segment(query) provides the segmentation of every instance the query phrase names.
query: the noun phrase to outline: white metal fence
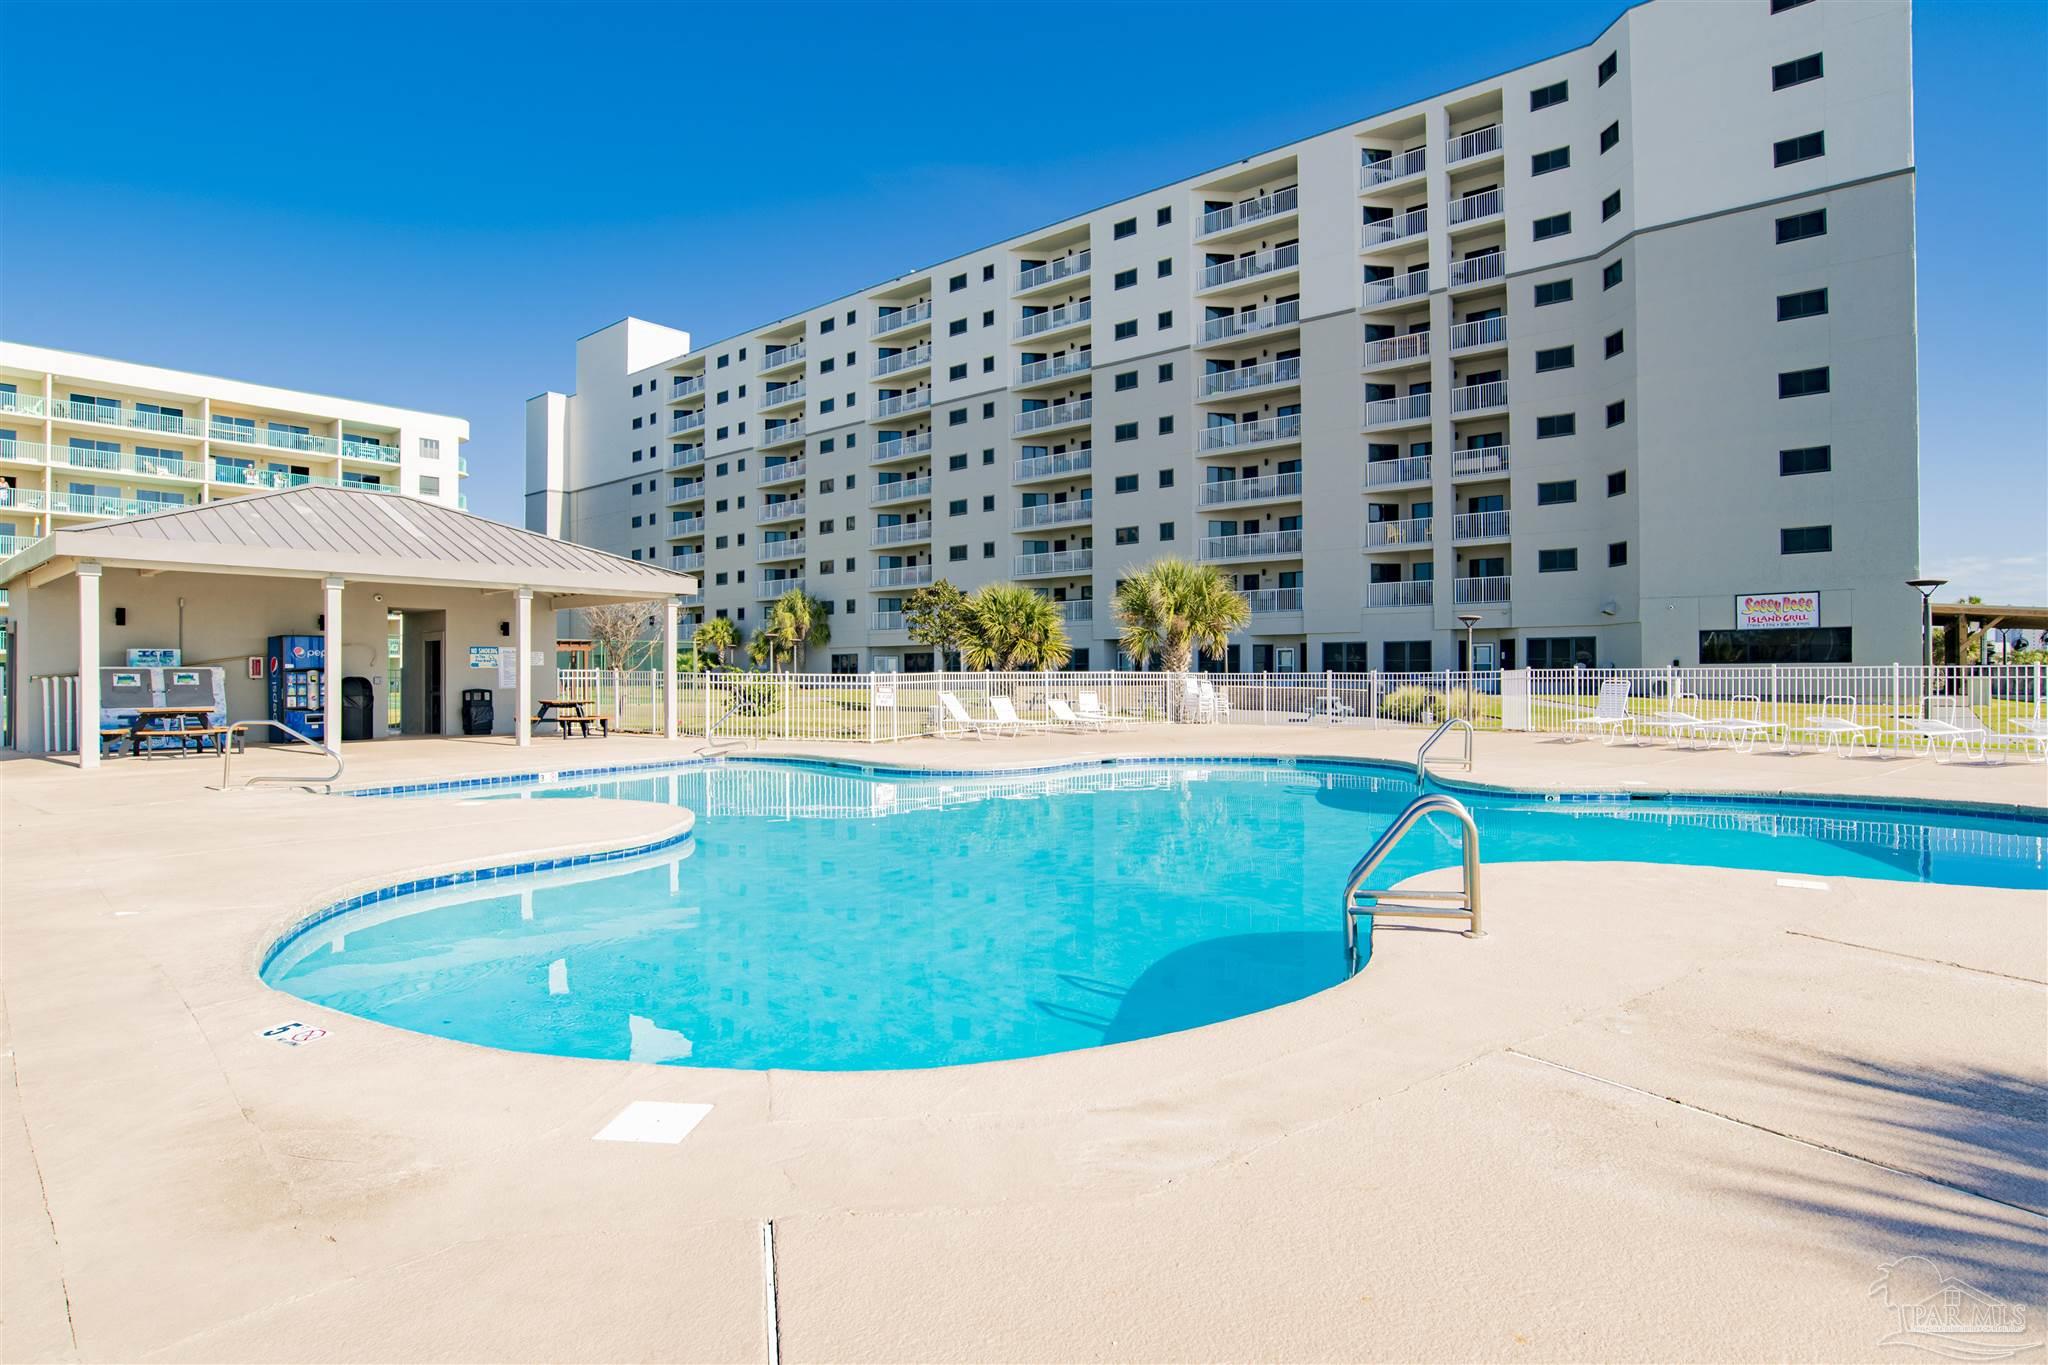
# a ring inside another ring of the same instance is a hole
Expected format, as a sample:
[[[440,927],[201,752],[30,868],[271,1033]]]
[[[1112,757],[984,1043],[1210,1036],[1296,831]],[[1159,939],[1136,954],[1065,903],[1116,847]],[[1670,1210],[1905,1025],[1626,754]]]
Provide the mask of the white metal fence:
[[[1574,720],[1594,715],[1603,683],[1626,682],[1628,714],[1646,723],[1669,711],[1712,720],[1755,720],[1777,729],[1802,727],[1823,713],[1874,727],[1871,743],[1908,743],[1901,726],[1934,714],[1974,721],[1991,734],[2012,733],[2017,722],[2048,723],[2048,681],[2040,664],[1983,666],[1835,665],[1720,666],[1650,669],[1534,669],[1511,672],[1211,673],[1184,675],[1131,671],[908,674],[680,673],[674,677],[679,731],[688,735],[819,741],[885,742],[932,734],[939,726],[941,690],[957,695],[972,716],[986,717],[991,697],[1008,697],[1025,719],[1051,719],[1047,700],[1093,694],[1105,711],[1140,721],[1249,725],[1318,724],[1378,727],[1425,727],[1462,715],[1480,729],[1566,734]],[[658,670],[559,670],[557,696],[582,701],[623,731],[657,733],[664,729],[664,695]]]

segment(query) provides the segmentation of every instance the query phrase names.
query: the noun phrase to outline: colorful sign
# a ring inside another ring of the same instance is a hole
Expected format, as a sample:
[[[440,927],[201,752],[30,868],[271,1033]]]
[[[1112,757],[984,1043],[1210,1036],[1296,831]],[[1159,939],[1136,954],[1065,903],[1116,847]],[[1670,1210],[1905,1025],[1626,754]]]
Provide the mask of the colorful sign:
[[[500,650],[498,646],[479,646],[471,645],[469,649],[468,666],[472,669],[498,669]]]
[[[173,648],[131,648],[126,651],[126,663],[133,667],[163,667],[176,666],[182,663],[181,650]]]
[[[1736,629],[1745,630],[1818,627],[1820,623],[1820,600],[1818,591],[1792,591],[1764,594],[1738,595],[1735,600]]]

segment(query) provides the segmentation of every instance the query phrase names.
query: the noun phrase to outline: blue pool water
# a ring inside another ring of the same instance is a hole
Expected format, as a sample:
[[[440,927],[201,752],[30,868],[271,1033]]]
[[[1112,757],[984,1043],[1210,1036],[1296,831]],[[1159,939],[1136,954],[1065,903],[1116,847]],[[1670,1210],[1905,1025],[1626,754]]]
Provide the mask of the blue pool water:
[[[987,1061],[1090,1047],[1194,1027],[1298,999],[1338,983],[1347,973],[1338,902],[1349,867],[1415,792],[1411,775],[1331,765],[1139,765],[1028,775],[912,779],[790,763],[737,762],[654,775],[529,789],[510,799],[623,798],[685,805],[699,816],[693,840],[632,860],[402,895],[321,921],[278,948],[263,971],[267,982],[310,1002],[420,1032],[521,1051],[739,1068],[892,1069]],[[1487,861],[1624,860],[2001,887],[2048,888],[2048,821],[1801,805],[1523,799],[1471,797]],[[1411,835],[1385,867],[1389,881],[1457,861],[1452,828],[1440,818]]]

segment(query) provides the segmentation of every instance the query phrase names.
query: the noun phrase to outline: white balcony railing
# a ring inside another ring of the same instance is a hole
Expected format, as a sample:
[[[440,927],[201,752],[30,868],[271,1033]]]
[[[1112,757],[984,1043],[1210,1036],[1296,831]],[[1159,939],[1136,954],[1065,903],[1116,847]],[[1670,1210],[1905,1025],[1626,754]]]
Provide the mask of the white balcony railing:
[[[1365,536],[1365,548],[1370,549],[1392,549],[1401,550],[1430,546],[1433,535],[1433,517],[1367,522]]]
[[[920,388],[877,399],[874,420],[880,421],[924,410],[930,407],[932,396],[930,388]]]
[[[891,374],[924,367],[930,364],[933,349],[928,342],[896,352],[878,356],[872,368],[873,376],[879,378]]]
[[[1452,478],[1457,479],[1492,477],[1507,474],[1510,470],[1510,448],[1504,445],[1500,446],[1455,450],[1452,455]]]
[[[1365,162],[1360,169],[1360,189],[1364,190],[1421,172],[1426,166],[1426,149],[1417,147],[1374,161]]]
[[[800,536],[790,538],[765,540],[757,546],[756,562],[776,562],[803,558],[807,550],[806,540]]]
[[[669,566],[675,572],[694,572],[701,571],[705,563],[705,554],[701,551],[685,551],[671,554]]]
[[[925,564],[874,568],[870,574],[870,586],[874,588],[914,588],[928,586],[933,580],[933,565]]]
[[[671,489],[668,500],[671,504],[701,501],[705,498],[705,484],[703,480],[696,480]]]
[[[1369,608],[1397,608],[1433,605],[1433,580],[1415,580],[1368,583],[1365,605]]]
[[[668,526],[669,539],[695,536],[702,536],[705,532],[706,520],[701,516],[671,520]]]
[[[1298,300],[1290,300],[1277,304],[1206,319],[1203,324],[1202,340],[1206,344],[1228,341],[1278,329],[1298,326],[1300,319],[1300,305]]]
[[[1422,455],[1383,460],[1369,461],[1366,466],[1365,487],[1378,488],[1413,483],[1427,483],[1431,477],[1431,456]]]
[[[1505,380],[1462,386],[1451,391],[1451,412],[1455,415],[1468,415],[1507,407],[1509,390]]]
[[[670,435],[679,435],[702,430],[707,422],[702,410],[676,412],[672,418],[669,429]]]
[[[881,547],[926,542],[932,538],[932,523],[928,520],[877,526],[872,529],[869,544],[874,547]]]
[[[871,488],[869,502],[873,505],[929,499],[932,489],[932,479],[929,474],[918,478],[879,482]]]
[[[671,470],[680,470],[701,465],[705,458],[703,445],[697,444],[684,446],[670,453],[666,467]]]
[[[1501,190],[1494,189],[1466,195],[1450,202],[1446,216],[1448,225],[1455,227],[1497,217],[1504,211]]]
[[[44,398],[38,395],[20,393],[16,391],[0,391],[0,412],[20,414],[26,416],[43,416],[46,409]]]
[[[1421,208],[1397,214],[1386,219],[1364,222],[1361,231],[1361,249],[1369,250],[1384,245],[1412,238],[1427,233],[1427,208]]]
[[[906,434],[894,439],[877,439],[870,445],[869,464],[876,465],[929,455],[933,448],[933,433],[923,432]],[[879,432],[877,437],[887,435]]]
[[[1260,279],[1266,276],[1297,269],[1299,265],[1300,249],[1297,243],[1283,245],[1204,266],[1200,288],[1204,290],[1214,289]]]
[[[1427,421],[1431,413],[1431,393],[1421,393],[1367,401],[1365,405],[1364,424],[1367,429]]]
[[[1299,587],[1248,590],[1242,594],[1252,614],[1299,613],[1303,608],[1303,589]]]
[[[806,343],[800,340],[781,347],[773,347],[763,350],[760,369],[765,372],[779,369],[803,361],[806,356]]]
[[[761,579],[757,587],[756,601],[771,602],[792,591],[801,592],[805,590],[805,577],[798,575],[786,575],[782,577],[770,577]]]
[[[1430,332],[1424,331],[1365,341],[1365,366],[1371,368],[1386,365],[1421,362],[1431,355]]]
[[[1510,513],[1505,510],[1457,514],[1454,519],[1453,542],[1507,538],[1510,532]]]
[[[898,611],[880,611],[869,614],[869,634],[903,631],[907,629],[905,612]]]
[[[1498,151],[1502,147],[1500,125],[1493,125],[1453,137],[1446,144],[1446,164],[1454,164]]]
[[[1421,297],[1429,292],[1429,272],[1425,269],[1409,271],[1378,279],[1366,278],[1363,284],[1363,296],[1366,306],[1378,306]]]
[[[1289,187],[1278,192],[1205,213],[1201,218],[1197,235],[1203,237],[1267,221],[1295,211],[1298,206],[1298,187]]]
[[[804,459],[792,459],[765,464],[759,469],[758,484],[766,485],[803,480],[806,476],[807,464]]]
[[[1090,623],[1094,618],[1092,598],[1062,600],[1058,604],[1063,621],[1069,624]]]
[[[1452,352],[1502,344],[1506,341],[1506,328],[1504,315],[1454,324],[1450,329],[1450,344]]]
[[[909,306],[889,311],[878,312],[871,329],[871,335],[880,336],[899,331],[929,321],[932,315],[932,304],[927,300]]]
[[[670,396],[671,401],[701,396],[705,393],[706,382],[704,376],[679,377],[673,379]]]
[[[1297,529],[1204,538],[1200,543],[1200,559],[1204,561],[1256,559],[1295,558],[1301,556],[1304,534]]]
[[[1041,265],[1020,269],[1015,287],[1016,291],[1031,290],[1047,286],[1088,273],[1091,267],[1092,252],[1084,250],[1075,254],[1051,260]]]
[[[1454,605],[1501,605],[1510,603],[1510,577],[1496,576],[1459,578],[1454,581]]]
[[[806,384],[799,380],[788,384],[767,386],[761,393],[758,406],[763,411],[802,401],[806,396]]]
[[[1199,431],[1197,449],[1202,452],[1239,449],[1300,440],[1302,425],[1299,413],[1251,422],[1220,423],[1206,427]]]
[[[1251,366],[1244,366],[1211,372],[1201,376],[1201,398],[1229,397],[1244,393],[1298,384],[1301,376],[1301,362],[1298,356]]]
[[[1092,319],[1092,303],[1086,299],[1020,318],[1013,336],[1020,340],[1086,323]]]
[[[1273,475],[1213,480],[1202,484],[1198,500],[1201,507],[1240,505],[1249,502],[1282,499],[1298,499],[1302,492],[1302,476],[1298,471]]]
[[[784,498],[765,502],[758,508],[757,521],[763,525],[804,519],[806,512],[806,500],[802,498]]]
[[[1079,549],[1022,554],[1013,557],[1013,577],[1076,576],[1092,572],[1092,548]]]
[[[1016,509],[1013,519],[1013,529],[1021,531],[1057,526],[1087,523],[1092,521],[1093,498],[1081,498],[1058,502],[1050,502],[1024,506]]]
[[[1012,429],[1015,434],[1023,434],[1092,420],[1092,399],[1081,399],[1018,412]]]
[[[1050,478],[1064,477],[1089,471],[1092,466],[1092,447],[1083,447],[1075,450],[1021,458],[1013,463],[1012,479],[1016,482],[1027,482]]]
[[[764,429],[759,442],[764,447],[780,445],[803,439],[805,432],[805,425],[803,419],[793,419],[777,424],[771,424]]]
[[[1085,349],[1052,357],[1020,366],[1014,385],[1021,387],[1058,379],[1069,375],[1089,372],[1092,366],[1092,352]]]
[[[1451,262],[1447,274],[1447,287],[1455,289],[1503,278],[1505,273],[1505,252],[1493,251]]]

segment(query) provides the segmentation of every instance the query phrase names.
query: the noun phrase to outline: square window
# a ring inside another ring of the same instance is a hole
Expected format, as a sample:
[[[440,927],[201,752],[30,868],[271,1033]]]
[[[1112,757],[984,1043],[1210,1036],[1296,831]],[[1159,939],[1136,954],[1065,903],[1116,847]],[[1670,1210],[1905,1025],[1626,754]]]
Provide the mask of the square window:
[[[1531,177],[1538,176],[1569,167],[1570,163],[1570,146],[1565,146],[1534,154],[1531,159]]]
[[[983,358],[982,367],[982,372],[985,374],[993,373],[995,369],[995,357],[991,356],[987,356]]]
[[[1534,287],[1533,301],[1535,306],[1545,306],[1570,301],[1573,296],[1573,283],[1570,278],[1537,283]]]
[[[1777,296],[1777,320],[1782,322],[1823,315],[1829,312],[1828,290],[1824,288]]]
[[[996,549],[995,542],[983,542],[982,549],[983,559],[990,559],[995,557]]]
[[[984,282],[992,282],[995,278],[995,267],[993,263],[983,265],[981,278]]]
[[[1624,495],[1627,490],[1627,476],[1626,471],[1615,471],[1608,474],[1606,480],[1607,496],[1611,498]]]
[[[1161,258],[1156,265],[1156,271],[1157,277],[1162,278],[1170,277],[1173,273],[1173,260],[1169,258]]]
[[[1602,276],[1602,285],[1603,291],[1613,288],[1622,282],[1624,277],[1623,264],[1619,259],[1603,267]]]
[[[1115,528],[1114,535],[1114,543],[1119,546],[1137,544],[1139,538],[1137,526]]]
[[[968,466],[968,458],[966,454],[962,453],[953,455],[948,457],[948,471],[954,471],[965,470]]]
[[[1131,371],[1115,374],[1113,381],[1113,390],[1119,392],[1133,390],[1137,387],[1138,381],[1137,371]]]
[[[1157,226],[1165,226],[1170,224],[1172,220],[1172,210],[1170,206],[1162,206],[1156,210],[1155,222]]]
[[[965,272],[951,276],[948,283],[949,292],[958,292],[964,290],[968,283],[968,278]]]
[[[1824,445],[1779,450],[1780,477],[1790,477],[1831,471],[1831,447]]]
[[[1134,338],[1137,333],[1137,324],[1135,320],[1115,322],[1113,330],[1113,340],[1122,340]]]
[[[996,454],[994,448],[985,448],[982,452],[982,458],[981,463],[985,466],[992,466],[995,462]]]
[[[1627,542],[1613,542],[1608,545],[1608,563],[1610,567],[1622,567],[1628,563],[1628,547]]]
[[[1566,346],[1557,348],[1539,349],[1535,355],[1535,366],[1538,373],[1572,368],[1574,364],[1574,346]]]
[[[1576,480],[1557,480],[1537,483],[1537,500],[1539,506],[1569,504],[1576,503]]]
[[[1621,212],[1622,199],[1621,192],[1616,190],[1604,198],[1601,205],[1601,213],[1603,221],[1609,220]]]
[[[1135,218],[1128,218],[1114,222],[1112,232],[1113,240],[1119,240],[1129,237],[1134,236],[1137,230],[1137,222]]]
[[[1173,325],[1173,313],[1169,311],[1162,311],[1157,316],[1157,329],[1162,330],[1170,330]]]
[[[1618,331],[1607,336],[1604,341],[1605,353],[1605,358],[1613,358],[1624,353],[1625,345],[1625,339],[1624,332]]]
[[[1823,54],[1816,53],[1795,60],[1774,65],[1772,69],[1772,90],[1776,91],[1822,78],[1823,72]]]
[[[1780,373],[1778,377],[1778,395],[1780,399],[1826,394],[1830,392],[1830,372],[1828,367],[1817,367],[1809,369]]]
[[[965,545],[953,546],[948,548],[949,562],[962,562],[968,558],[968,550]]]
[[[1568,81],[1562,81],[1533,90],[1530,97],[1530,110],[1534,112],[1566,102],[1568,98]]]
[[[994,310],[983,310],[981,325],[985,328],[993,326],[995,322],[995,314]]]
[[[1564,548],[1560,549],[1543,549],[1538,551],[1538,568],[1540,573],[1574,572],[1578,568],[1576,548]]]
[[[948,515],[956,517],[966,515],[969,505],[967,500],[963,498],[950,500],[948,504]]]
[[[1138,491],[1139,482],[1136,474],[1123,474],[1115,476],[1114,483],[1114,492],[1118,494],[1131,493]]]
[[[992,401],[987,401],[982,404],[981,415],[984,420],[991,419],[995,416],[995,403]]]
[[[1138,433],[1136,422],[1117,423],[1114,428],[1114,441],[1123,442],[1137,439]]]
[[[1626,418],[1626,401],[1616,401],[1606,405],[1606,424],[1609,428],[1623,424]]]
[[[1780,140],[1773,144],[1774,166],[1779,167],[1825,156],[1825,131],[1817,131],[1796,137]]]
[[[968,373],[968,366],[964,363],[952,365],[949,369],[949,380],[964,380]]]
[[[1158,471],[1158,487],[1163,489],[1175,486],[1175,471],[1169,467]]]
[[[1173,433],[1175,418],[1171,415],[1165,415],[1158,418],[1158,434],[1167,435]]]
[[[1832,548],[1832,527],[1828,525],[1785,528],[1781,530],[1781,553],[1787,555],[1831,552]]]
[[[1600,151],[1603,155],[1617,145],[1620,139],[1619,124],[1617,120],[1603,129],[1599,137],[1599,145]]]
[[[1571,229],[1571,217],[1569,213],[1561,213],[1538,219],[1533,223],[1533,236],[1536,242],[1568,234]]]
[[[1599,64],[1596,72],[1597,84],[1603,85],[1618,73],[1618,52],[1610,52]]]
[[[1539,439],[1545,439],[1575,435],[1575,414],[1567,413],[1553,415],[1539,416],[1537,423],[1537,435]]]
[[[1171,542],[1175,540],[1175,523],[1169,521],[1160,523],[1158,530],[1158,539],[1163,542]]]
[[[952,336],[964,335],[968,329],[968,321],[963,318],[951,321],[948,325],[948,334]]]
[[[1134,268],[1117,271],[1113,278],[1113,288],[1118,290],[1135,286],[1138,271]]]
[[[982,512],[992,512],[996,510],[996,499],[995,495],[989,494],[983,496],[981,506]]]
[[[948,412],[948,426],[964,425],[968,419],[967,409],[956,409]]]
[[[1827,234],[1827,211],[1823,208],[1792,215],[1777,219],[1775,239],[1779,245]]]
[[[1171,362],[1158,365],[1157,378],[1159,382],[1169,382],[1173,379],[1174,368]]]

